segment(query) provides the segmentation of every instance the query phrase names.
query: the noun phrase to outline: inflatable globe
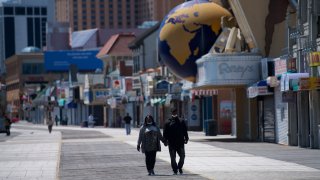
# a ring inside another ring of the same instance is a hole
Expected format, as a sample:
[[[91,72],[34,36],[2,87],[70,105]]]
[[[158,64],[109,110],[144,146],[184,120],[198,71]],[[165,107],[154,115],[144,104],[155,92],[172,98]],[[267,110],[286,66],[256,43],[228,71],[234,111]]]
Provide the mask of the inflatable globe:
[[[189,1],[177,6],[168,13],[162,22],[160,28],[158,48],[159,48],[159,54],[162,61],[169,69],[173,73],[180,78],[195,82],[197,73],[197,69],[196,60],[203,55],[208,53],[221,31],[221,16],[231,16],[230,12],[215,3],[205,0],[195,0],[193,1]]]

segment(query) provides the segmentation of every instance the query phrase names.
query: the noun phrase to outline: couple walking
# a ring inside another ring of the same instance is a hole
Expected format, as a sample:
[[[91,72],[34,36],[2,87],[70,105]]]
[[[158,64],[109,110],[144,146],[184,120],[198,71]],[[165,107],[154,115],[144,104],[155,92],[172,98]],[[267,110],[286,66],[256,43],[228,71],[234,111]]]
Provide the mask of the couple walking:
[[[144,123],[140,130],[137,147],[137,150],[140,151],[145,154],[145,158],[146,166],[148,171],[148,175],[155,175],[154,170],[155,163],[156,159],[156,155],[157,151],[161,151],[160,141],[162,141],[165,146],[169,145],[169,150],[171,161],[171,165],[174,175],[177,175],[177,173],[183,174],[183,170],[182,170],[184,162],[185,157],[185,153],[184,144],[188,144],[187,143],[189,139],[185,122],[180,120],[177,115],[177,109],[172,109],[172,115],[168,122],[165,124],[162,137],[161,130],[157,127],[153,118],[151,115],[146,116]],[[177,165],[176,158],[176,154],[179,154],[180,159]]]

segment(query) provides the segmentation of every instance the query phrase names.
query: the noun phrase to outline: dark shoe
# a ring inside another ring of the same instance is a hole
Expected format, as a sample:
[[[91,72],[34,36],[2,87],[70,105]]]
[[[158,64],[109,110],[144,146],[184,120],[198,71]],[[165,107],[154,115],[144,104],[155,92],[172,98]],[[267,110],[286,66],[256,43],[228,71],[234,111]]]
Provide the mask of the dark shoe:
[[[177,175],[177,172],[174,172],[173,175]]]
[[[151,175],[155,175],[154,170],[151,170]]]
[[[181,169],[179,169],[179,173],[182,175],[183,174],[183,170]]]
[[[151,176],[152,174],[152,170],[148,170],[148,175]]]

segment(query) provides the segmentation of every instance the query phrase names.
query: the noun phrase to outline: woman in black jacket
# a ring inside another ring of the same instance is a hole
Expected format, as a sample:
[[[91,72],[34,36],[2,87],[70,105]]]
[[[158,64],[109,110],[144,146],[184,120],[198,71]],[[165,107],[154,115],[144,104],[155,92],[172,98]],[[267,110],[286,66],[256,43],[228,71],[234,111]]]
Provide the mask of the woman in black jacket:
[[[151,115],[147,115],[144,121],[144,125],[141,127],[138,140],[137,149],[139,152],[141,148],[141,150],[145,155],[146,166],[148,171],[148,175],[155,175],[154,170],[154,168],[156,160],[156,155],[157,151],[161,151],[160,139],[166,146],[166,142],[162,135],[160,130],[156,125],[152,116]]]

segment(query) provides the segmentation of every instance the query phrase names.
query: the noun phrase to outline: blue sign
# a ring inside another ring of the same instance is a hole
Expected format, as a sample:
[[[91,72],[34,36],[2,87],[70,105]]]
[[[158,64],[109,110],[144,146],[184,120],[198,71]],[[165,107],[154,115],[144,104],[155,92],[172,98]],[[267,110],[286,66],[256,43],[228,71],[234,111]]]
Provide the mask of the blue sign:
[[[78,70],[81,71],[94,71],[97,69],[101,69],[101,71],[103,67],[103,63],[100,59],[96,58],[96,56],[98,52],[98,50],[93,50],[89,51],[46,51],[44,57],[45,55],[45,67],[46,71],[69,71],[70,65],[74,64],[75,65],[76,65]]]

